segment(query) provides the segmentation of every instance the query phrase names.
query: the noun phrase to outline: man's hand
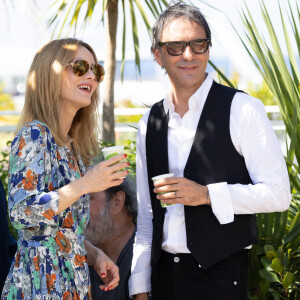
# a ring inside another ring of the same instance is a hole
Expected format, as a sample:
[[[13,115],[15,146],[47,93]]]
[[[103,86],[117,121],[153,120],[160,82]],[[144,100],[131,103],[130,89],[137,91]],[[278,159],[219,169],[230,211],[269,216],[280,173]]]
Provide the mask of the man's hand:
[[[207,186],[203,186],[193,181],[187,179],[183,177],[172,177],[163,179],[155,181],[155,187],[154,191],[157,195],[157,199],[161,200],[162,203],[169,204],[182,204],[190,206],[207,205],[211,204],[208,190]],[[159,193],[164,193],[162,194],[157,194]]]
[[[136,295],[132,298],[135,300],[148,300],[148,293],[141,293]]]

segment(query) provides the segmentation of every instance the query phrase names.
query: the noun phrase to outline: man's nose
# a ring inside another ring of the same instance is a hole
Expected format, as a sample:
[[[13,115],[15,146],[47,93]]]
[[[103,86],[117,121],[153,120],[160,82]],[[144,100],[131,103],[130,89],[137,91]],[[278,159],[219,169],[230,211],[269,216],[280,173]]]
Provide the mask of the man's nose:
[[[182,55],[184,59],[188,60],[193,59],[194,53],[192,51],[190,46],[189,45],[187,46],[186,47]]]

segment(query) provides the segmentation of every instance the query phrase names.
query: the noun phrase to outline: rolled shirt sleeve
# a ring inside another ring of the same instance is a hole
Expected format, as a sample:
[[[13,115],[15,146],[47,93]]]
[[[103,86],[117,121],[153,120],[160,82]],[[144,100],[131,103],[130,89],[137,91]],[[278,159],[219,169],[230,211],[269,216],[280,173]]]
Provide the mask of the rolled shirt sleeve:
[[[276,135],[267,116],[264,106],[260,100],[243,93],[237,93],[233,100],[230,118],[230,132],[233,144],[238,152],[244,157],[247,169],[253,184],[246,185],[236,184],[219,183],[208,185],[209,192],[211,200],[213,212],[221,224],[226,224],[234,220],[234,214],[249,214],[274,212],[279,212],[288,209],[291,199],[289,181],[287,169],[283,155]]]

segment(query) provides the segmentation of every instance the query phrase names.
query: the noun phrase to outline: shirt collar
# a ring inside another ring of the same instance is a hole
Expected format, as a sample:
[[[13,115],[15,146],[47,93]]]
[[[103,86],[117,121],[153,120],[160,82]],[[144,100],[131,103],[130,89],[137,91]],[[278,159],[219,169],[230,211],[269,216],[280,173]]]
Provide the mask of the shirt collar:
[[[197,104],[198,108],[203,107],[213,82],[213,78],[207,73],[206,74],[206,78],[204,81],[195,93],[190,97],[189,102],[189,109],[194,108]],[[169,111],[170,116],[174,113],[175,109],[172,99],[173,94],[172,87],[170,87],[164,98],[163,104],[166,115]]]

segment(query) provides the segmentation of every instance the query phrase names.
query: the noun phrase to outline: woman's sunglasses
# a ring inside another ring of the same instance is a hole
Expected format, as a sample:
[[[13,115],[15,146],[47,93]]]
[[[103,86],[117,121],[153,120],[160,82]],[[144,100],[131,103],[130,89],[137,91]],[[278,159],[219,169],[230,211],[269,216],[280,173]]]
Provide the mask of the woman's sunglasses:
[[[101,82],[103,81],[105,73],[103,66],[99,64],[93,64],[90,66],[88,62],[84,60],[80,59],[77,59],[67,65],[73,66],[72,67],[73,74],[80,77],[81,76],[85,75],[89,70],[90,68],[93,73],[94,73],[96,81]]]

